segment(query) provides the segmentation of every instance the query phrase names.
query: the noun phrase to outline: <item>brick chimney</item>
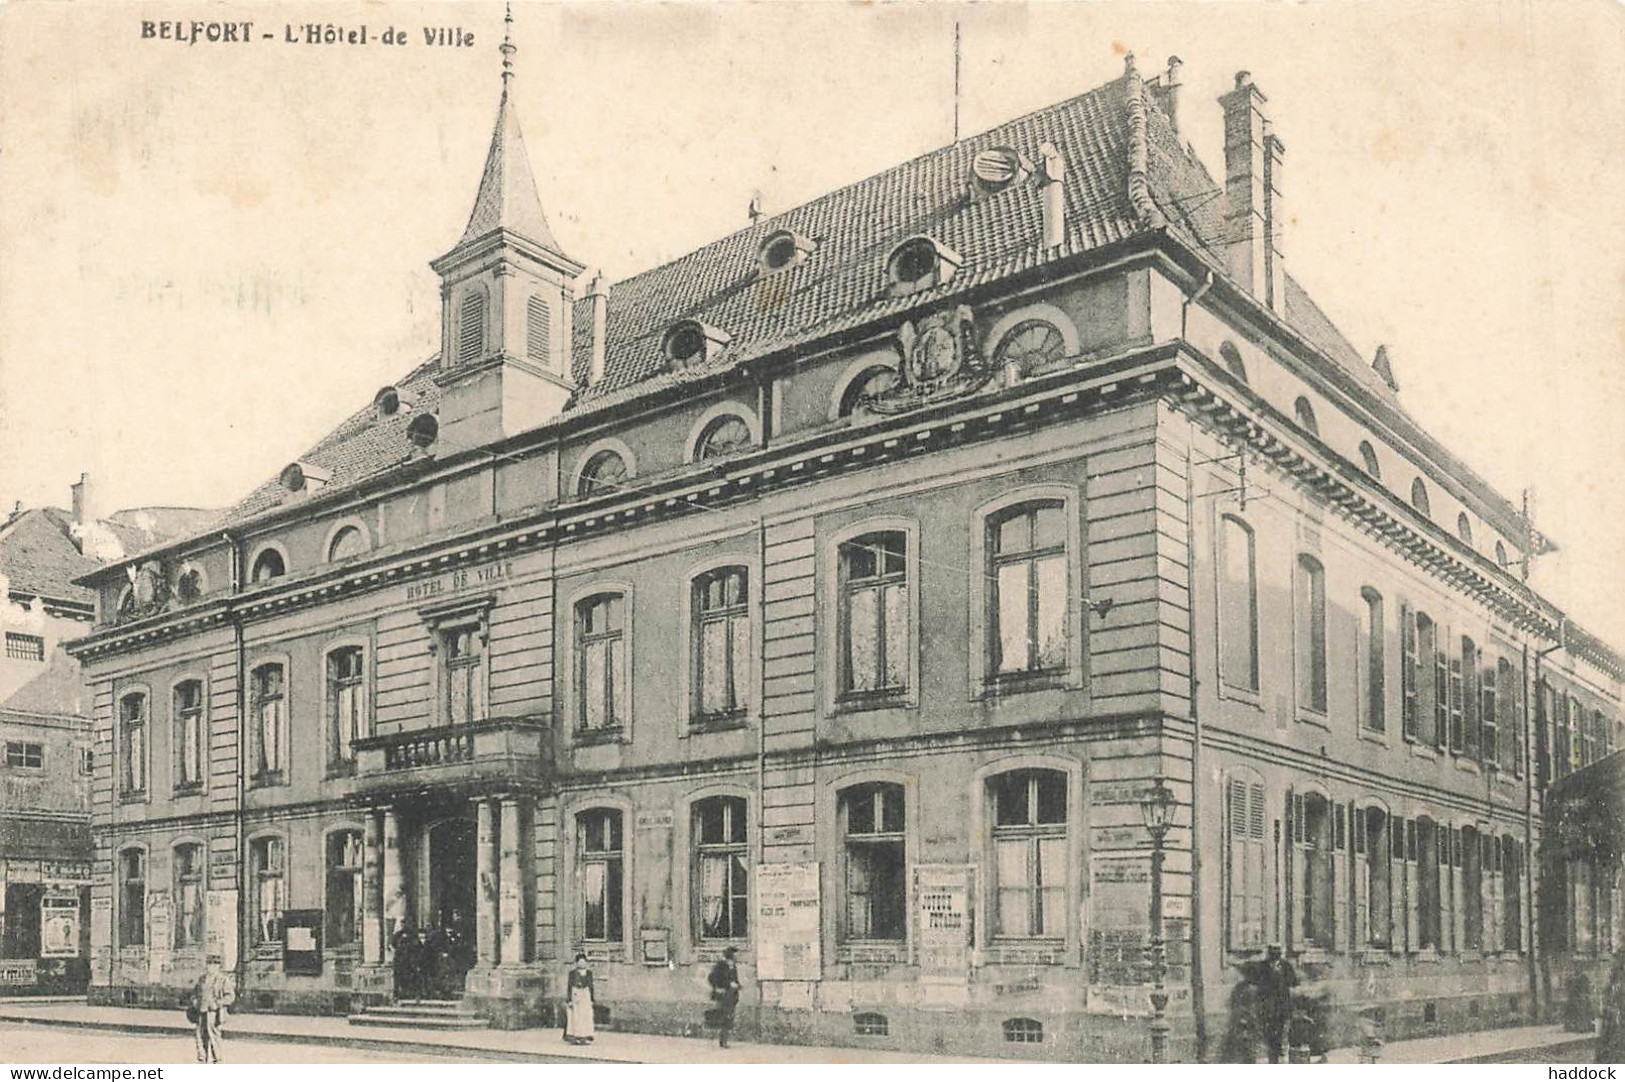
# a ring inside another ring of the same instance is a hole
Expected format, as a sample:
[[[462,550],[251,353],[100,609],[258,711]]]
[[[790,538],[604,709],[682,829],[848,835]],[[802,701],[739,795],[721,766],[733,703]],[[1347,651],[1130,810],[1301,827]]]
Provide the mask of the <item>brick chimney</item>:
[[[591,302],[592,334],[588,384],[592,386],[598,385],[605,376],[607,353],[607,322],[608,288],[600,271],[594,274],[589,283],[587,295]]]
[[[91,479],[88,472],[82,472],[79,481],[71,486],[73,524],[82,529],[87,523],[96,521],[100,516],[94,502]]]
[[[1235,77],[1235,89],[1219,99],[1224,115],[1226,182],[1226,260],[1231,277],[1277,313],[1284,313],[1284,263],[1281,240],[1284,215],[1280,187],[1284,144],[1272,134],[1270,122],[1262,109],[1268,98],[1253,84],[1250,73],[1241,70]]]

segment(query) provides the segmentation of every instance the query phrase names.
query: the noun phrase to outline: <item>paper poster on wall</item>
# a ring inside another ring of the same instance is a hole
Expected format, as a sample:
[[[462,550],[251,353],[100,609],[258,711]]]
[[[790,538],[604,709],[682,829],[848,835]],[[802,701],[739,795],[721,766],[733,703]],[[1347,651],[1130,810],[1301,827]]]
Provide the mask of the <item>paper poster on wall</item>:
[[[285,910],[283,917],[284,933],[283,956],[283,969],[288,974],[319,976],[323,969],[322,945],[323,911],[319,909]]]
[[[918,926],[918,953],[921,978],[966,980],[970,971],[973,928],[972,901],[974,894],[974,866],[963,864],[928,864],[917,866],[915,872],[915,891]]]
[[[77,888],[54,888],[47,891],[41,903],[40,922],[40,956],[50,958],[78,957],[80,953],[80,904]]]
[[[778,981],[813,981],[821,978],[819,864],[815,862],[758,864],[758,979]]]
[[[111,931],[112,901],[110,897],[92,897],[90,905],[91,957],[91,979],[94,984],[103,985],[110,983],[112,962]]]
[[[163,970],[171,958],[173,939],[173,901],[169,892],[160,890],[148,892],[147,917],[148,977],[149,983],[160,983],[163,979]]]
[[[1150,871],[1149,855],[1144,853],[1096,854],[1090,860],[1090,928],[1087,952],[1090,1010],[1122,1015],[1147,1013],[1150,1009],[1144,986],[1148,978]]]
[[[207,954],[221,957],[224,968],[228,970],[236,969],[238,959],[238,892],[234,889],[207,891],[205,898],[205,945]]]

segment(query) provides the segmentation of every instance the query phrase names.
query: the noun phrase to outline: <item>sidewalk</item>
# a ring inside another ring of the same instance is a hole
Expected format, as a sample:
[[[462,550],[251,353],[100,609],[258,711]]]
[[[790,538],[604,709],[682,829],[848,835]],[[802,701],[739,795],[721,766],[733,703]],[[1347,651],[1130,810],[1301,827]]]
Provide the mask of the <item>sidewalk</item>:
[[[247,1013],[228,1016],[226,1039],[351,1047],[399,1054],[406,1063],[419,1048],[491,1062],[707,1063],[774,1064],[921,1063],[1011,1063],[1006,1059],[973,1059],[844,1047],[734,1043],[725,1051],[710,1040],[603,1031],[592,1045],[576,1046],[561,1041],[558,1029],[436,1031],[398,1027],[354,1027],[342,1018]],[[1380,1064],[1465,1063],[1514,1052],[1552,1048],[1556,1059],[1562,1048],[1591,1040],[1587,1036],[1568,1032],[1558,1025],[1520,1027],[1391,1042],[1384,1047]],[[191,1030],[180,1011],[95,1006],[54,997],[0,999],[0,1024],[14,1022],[191,1038]],[[1356,1048],[1334,1049],[1327,1061],[1337,1064],[1360,1063]]]
[[[579,1061],[583,1062],[669,1064],[685,1063],[800,1064],[1010,1062],[1006,1060],[947,1057],[857,1048],[733,1042],[723,1050],[712,1040],[602,1031],[592,1045],[580,1046],[564,1043],[558,1029],[446,1031],[374,1026],[356,1027],[341,1018],[247,1013],[229,1015],[224,1031],[226,1039],[337,1046],[398,1053],[406,1063],[418,1048],[492,1062]],[[192,1038],[192,1030],[181,1011],[96,1006],[58,1001],[43,1003],[27,999],[0,1000],[0,1024],[13,1022]]]
[[[1589,1042],[1591,1036],[1568,1032],[1560,1025],[1543,1025],[1479,1031],[1391,1042],[1385,1046],[1378,1062],[1384,1064],[1469,1063],[1513,1052],[1552,1048]],[[1328,1063],[1352,1064],[1361,1062],[1356,1048],[1335,1049],[1328,1057]]]

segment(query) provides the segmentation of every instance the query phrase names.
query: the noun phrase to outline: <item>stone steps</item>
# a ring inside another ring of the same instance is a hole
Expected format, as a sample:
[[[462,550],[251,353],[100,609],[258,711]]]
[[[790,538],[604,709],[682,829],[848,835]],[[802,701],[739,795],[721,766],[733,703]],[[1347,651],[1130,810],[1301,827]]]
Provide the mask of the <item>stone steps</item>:
[[[396,1004],[368,1007],[359,1013],[348,1015],[350,1025],[403,1027],[446,1030],[473,1030],[489,1028],[488,1020],[474,1015],[458,1000],[405,1000]]]

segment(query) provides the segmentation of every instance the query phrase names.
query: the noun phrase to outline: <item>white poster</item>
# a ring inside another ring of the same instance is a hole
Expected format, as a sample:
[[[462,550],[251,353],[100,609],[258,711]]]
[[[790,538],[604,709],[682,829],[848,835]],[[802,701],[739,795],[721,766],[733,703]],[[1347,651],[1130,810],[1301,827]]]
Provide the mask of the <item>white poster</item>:
[[[971,902],[974,886],[974,866],[960,864],[932,864],[916,866],[915,885],[918,922],[918,957],[921,978],[948,978],[964,981],[968,976],[971,966]]]
[[[758,866],[758,979],[777,981],[813,981],[821,978],[819,864],[815,862],[763,864]]]
[[[205,900],[205,938],[206,954],[221,957],[225,970],[235,969],[238,959],[238,892],[234,889],[208,890]]]

